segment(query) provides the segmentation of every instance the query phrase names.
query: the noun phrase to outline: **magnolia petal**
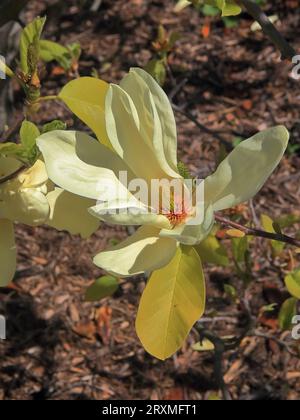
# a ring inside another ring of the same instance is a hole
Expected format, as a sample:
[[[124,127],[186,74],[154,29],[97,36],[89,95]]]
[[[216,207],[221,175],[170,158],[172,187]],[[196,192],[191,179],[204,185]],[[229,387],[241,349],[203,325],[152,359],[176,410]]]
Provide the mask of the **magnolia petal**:
[[[94,202],[93,200],[82,198],[76,195],[70,193],[59,188],[56,188],[46,196],[50,207],[50,214],[46,224],[58,230],[65,230],[74,235],[79,234],[84,238],[88,238],[98,229],[100,224],[98,220],[89,214],[88,209]]]
[[[17,171],[17,170],[21,168],[22,164],[18,161],[16,159],[4,157],[0,157],[0,179],[10,175]]]
[[[129,177],[131,173],[118,156],[86,134],[73,131],[52,131],[39,137],[37,141],[38,146],[43,155],[49,177],[55,184],[72,193],[91,199],[98,199],[106,201],[124,197],[127,198],[130,194],[119,180],[119,172],[125,172]]]
[[[162,230],[159,236],[163,238],[172,238],[184,245],[188,245],[192,246],[198,244],[207,237],[212,229],[215,222],[214,218],[213,209],[210,205],[205,212],[205,216],[203,222],[197,225],[190,224],[186,224],[180,225],[176,227],[172,230]]]
[[[133,226],[136,225],[151,225],[161,229],[171,229],[171,225],[167,217],[151,212],[151,209],[139,202],[138,200],[130,201],[117,200],[116,202],[101,203],[89,209],[90,214],[107,223],[121,225]]]
[[[179,177],[177,166],[177,161],[171,166],[168,161],[169,157],[165,154],[169,152],[168,147],[165,148],[165,142],[170,141],[163,130],[164,126],[164,119],[161,119],[158,111],[156,107],[154,98],[146,81],[133,68],[129,74],[124,77],[120,84],[120,85],[129,95],[133,101],[138,114],[141,135],[143,139],[153,151],[161,167],[168,176],[173,177]],[[176,134],[176,126],[175,128],[174,147],[176,156],[177,141]],[[165,92],[159,87],[158,93],[165,98]]]
[[[107,147],[111,147],[106,131],[105,124],[105,118],[104,114],[105,108],[105,98],[109,85],[105,82],[96,78],[90,77],[81,77],[70,82],[63,88],[59,95],[59,96],[76,116],[84,122],[96,135],[99,141]]]
[[[144,70],[139,68],[132,68],[131,72],[141,77],[147,85],[151,92],[161,125],[162,129],[163,140],[164,154],[170,167],[173,171],[177,172],[177,134],[176,123],[173,111],[168,97],[164,91],[154,79],[151,75]]]
[[[262,187],[280,161],[288,144],[289,134],[285,127],[278,126],[259,133],[241,143],[227,156],[214,173],[205,180],[205,201],[213,204],[214,211],[226,209],[237,205],[252,198]]]
[[[120,244],[97,255],[94,259],[95,265],[116,276],[125,277],[141,274],[147,272],[151,272],[160,268],[167,264],[172,259],[176,252],[177,248],[177,241],[167,238],[159,238],[159,229],[149,226],[143,226],[137,230],[137,232]]]
[[[37,189],[32,189],[28,188],[24,189],[20,189],[20,185],[17,183],[11,183],[1,195],[0,208],[0,217],[16,222],[22,223],[31,226],[35,226],[43,224],[47,220],[49,213],[49,204],[44,194]],[[15,184],[15,189],[13,188]]]
[[[108,134],[112,145],[117,154],[121,157],[132,171],[137,177],[145,180],[150,184],[152,179],[163,179],[167,177],[166,173],[164,172],[150,146],[143,139],[140,132],[140,123],[137,111],[133,102],[129,95],[123,89],[116,85],[111,85],[106,98],[106,125]],[[147,164],[145,164],[145,157],[147,160]]]
[[[12,281],[16,270],[16,250],[14,232],[14,227],[12,222],[4,219],[0,219],[0,287],[4,287]]]
[[[25,171],[24,171],[18,176],[19,180],[22,184],[22,188],[36,188],[42,186],[42,185],[47,183],[48,179],[48,177],[45,165],[43,161],[39,159],[38,159],[33,166]]]

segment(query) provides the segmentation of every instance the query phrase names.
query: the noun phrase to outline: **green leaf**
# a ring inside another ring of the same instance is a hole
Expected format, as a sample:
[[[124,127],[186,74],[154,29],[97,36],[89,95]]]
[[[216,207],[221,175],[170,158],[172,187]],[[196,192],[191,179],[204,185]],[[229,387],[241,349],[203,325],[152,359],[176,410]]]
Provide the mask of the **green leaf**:
[[[226,28],[230,29],[235,28],[238,26],[239,22],[238,18],[237,18],[230,16],[224,16],[222,19]]]
[[[233,256],[236,262],[239,263],[245,262],[246,256],[247,250],[248,252],[249,242],[250,240],[248,236],[243,236],[245,237],[237,238],[233,238],[232,241],[232,246]]]
[[[290,329],[292,325],[292,321],[294,317],[297,313],[297,299],[293,298],[288,298],[283,304],[280,310],[279,317],[279,324],[281,329],[284,330],[288,330]]]
[[[279,225],[281,229],[285,229],[290,227],[294,225],[295,224],[300,222],[300,215],[298,214],[291,214],[283,216],[282,216],[278,218],[275,220],[278,225]]]
[[[153,59],[146,65],[145,69],[162,87],[165,83],[166,79],[166,69],[165,60],[163,59]]]
[[[88,301],[97,301],[109,296],[110,296],[115,293],[119,286],[118,281],[115,277],[111,276],[104,276],[102,277],[97,279],[86,291],[85,296],[85,300]]]
[[[215,0],[216,5],[222,12],[222,16],[235,16],[240,14],[242,10],[240,6],[238,6],[234,0]]]
[[[62,68],[66,69],[66,70],[70,68],[71,64],[71,58],[69,50],[65,47],[56,42],[45,40],[41,40],[40,43],[40,56],[42,60],[46,62],[57,61]]]
[[[288,274],[285,278],[285,283],[288,290],[290,294],[294,297],[298,299],[300,299],[300,269],[298,269]]]
[[[227,295],[232,301],[236,301],[237,297],[237,291],[233,286],[229,284],[225,284],[224,286],[224,290]]]
[[[35,72],[38,63],[40,50],[39,45],[40,38],[46,21],[46,17],[42,18],[38,17],[24,28],[21,34],[20,43],[20,55],[21,69],[25,75],[29,74],[31,75]]]
[[[195,247],[196,250],[200,256],[202,262],[223,266],[225,267],[229,265],[229,261],[225,247],[222,245],[214,235],[209,235],[205,240]]]
[[[185,179],[190,179],[192,178],[189,170],[186,165],[182,162],[178,162],[177,167],[179,174]]]
[[[82,52],[81,45],[78,43],[74,43],[67,45],[67,48],[71,56],[74,60],[78,61],[80,57]]]
[[[42,128],[42,134],[57,130],[66,130],[67,126],[68,125],[64,122],[60,120],[54,120],[50,122],[45,124]]]
[[[269,313],[274,312],[274,311],[278,305],[277,303],[273,303],[262,307],[261,309],[262,313]]]
[[[219,9],[214,6],[209,5],[205,4],[202,8],[202,12],[205,16],[209,16],[213,17],[217,16],[220,12],[219,13]]]
[[[74,43],[66,46],[66,47],[56,42],[45,40],[40,40],[40,56],[42,60],[46,62],[57,61],[58,63],[63,69],[68,70],[71,68],[73,61],[78,61],[80,57],[81,53],[81,47],[79,43]]]
[[[203,315],[205,308],[205,281],[200,258],[194,248],[184,246],[178,249],[176,254],[169,264],[152,274],[143,293],[139,307],[136,322],[136,327],[137,333],[145,349],[151,354],[159,359],[163,360],[169,357],[177,351],[182,345],[194,323]]]
[[[270,233],[276,233],[274,222],[268,215],[264,214],[262,214],[261,217],[261,223],[265,231],[269,232]],[[283,250],[285,248],[285,244],[281,242],[273,240],[271,241],[271,245],[276,254],[280,254]]]
[[[21,143],[25,150],[29,152],[33,151],[32,150],[36,145],[36,140],[38,136],[39,138],[40,132],[37,126],[31,122],[24,120],[21,126],[20,133],[20,137]]]

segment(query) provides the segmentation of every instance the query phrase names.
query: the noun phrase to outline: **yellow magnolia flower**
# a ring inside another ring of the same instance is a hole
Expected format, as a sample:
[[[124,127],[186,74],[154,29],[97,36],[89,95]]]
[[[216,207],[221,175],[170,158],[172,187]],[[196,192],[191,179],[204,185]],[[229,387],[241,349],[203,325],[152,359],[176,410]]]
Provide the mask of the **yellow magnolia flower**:
[[[171,105],[165,93],[150,75],[141,69],[133,69],[124,77],[119,86],[113,84],[106,86],[91,82],[105,93],[105,97],[98,97],[99,106],[95,97],[80,96],[80,84],[89,85],[88,77],[66,88],[71,98],[74,89],[73,103],[67,102],[71,109],[75,107],[77,115],[89,124],[99,137],[99,142],[83,133],[75,132],[55,131],[40,136],[37,143],[43,155],[49,177],[57,185],[71,193],[98,201],[97,205],[89,209],[91,214],[108,223],[140,226],[134,234],[119,245],[110,248],[95,257],[94,261],[97,266],[116,276],[123,277],[153,272],[142,297],[137,320],[137,332],[146,349],[158,358],[164,359],[178,349],[192,326],[204,312],[205,287],[200,258],[193,246],[202,242],[212,230],[214,223],[214,212],[230,208],[250,199],[258,192],[280,161],[288,144],[289,134],[282,125],[259,133],[238,145],[219,166],[216,171],[204,181],[204,203],[201,208],[203,213],[199,221],[196,216],[198,208],[191,191],[187,201],[177,203],[175,194],[170,194],[169,207],[166,212],[160,201],[157,206],[150,206],[148,196],[139,199],[128,186],[128,182],[142,180],[150,192],[153,180],[177,181],[184,191],[186,183],[178,170],[176,125]],[[78,97],[82,112],[74,103],[74,96]],[[105,119],[105,128],[97,127],[97,122]],[[127,182],[119,176],[126,172]]]
[[[0,287],[8,284],[13,278],[16,267],[16,249],[14,237],[14,223],[20,223],[32,226],[36,226],[46,224],[54,227],[60,230],[68,230],[71,234],[80,233],[83,237],[87,237],[97,229],[99,224],[96,220],[87,213],[87,208],[91,206],[94,202],[90,200],[86,200],[57,188],[49,181],[44,162],[38,159],[32,168],[21,170],[21,165],[17,160],[9,158],[0,157],[0,180],[16,172],[16,176],[0,185]]]
[[[106,94],[105,111],[106,129],[111,147],[106,147],[83,133],[76,132],[54,131],[40,136],[37,143],[44,157],[50,179],[56,184],[66,190],[84,197],[102,201],[98,205],[90,209],[91,213],[109,223],[127,225],[142,225],[135,234],[123,243],[104,252],[95,257],[95,264],[109,272],[118,276],[129,276],[153,271],[166,265],[175,254],[179,244],[195,245],[201,242],[209,233],[214,223],[213,215],[214,211],[230,208],[253,197],[260,189],[281,159],[287,145],[289,135],[285,127],[277,127],[264,131],[241,143],[221,164],[215,173],[205,180],[205,217],[200,225],[190,225],[191,214],[160,214],[148,208],[146,203],[140,203],[119,179],[119,172],[126,172],[129,181],[136,178],[144,180],[151,190],[151,180],[156,179],[182,179],[177,168],[177,139],[174,115],[166,94],[148,73],[140,69],[132,69],[119,86],[111,84]],[[145,210],[136,213],[123,211],[134,208]]]

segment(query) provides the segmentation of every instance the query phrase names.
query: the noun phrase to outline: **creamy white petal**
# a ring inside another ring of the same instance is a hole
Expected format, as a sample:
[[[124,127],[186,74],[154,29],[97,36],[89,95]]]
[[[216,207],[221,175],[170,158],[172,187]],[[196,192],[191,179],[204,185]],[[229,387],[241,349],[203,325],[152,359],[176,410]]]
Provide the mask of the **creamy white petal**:
[[[55,184],[70,192],[87,198],[105,201],[120,198],[126,198],[130,195],[125,186],[120,182],[119,178],[120,172],[125,172],[129,178],[133,176],[128,168],[120,158],[106,147],[87,135],[83,133],[72,131],[54,131],[44,134],[38,138],[37,143],[43,155],[49,177]]]
[[[141,274],[147,272],[151,272],[160,268],[167,264],[172,259],[176,252],[178,244],[175,240],[167,238],[159,238],[159,229],[148,226],[143,226],[137,230],[137,232],[125,241],[114,247],[100,253],[94,259],[95,265],[116,276],[125,277]]]
[[[89,211],[92,215],[107,223],[122,225],[151,225],[163,229],[171,229],[171,225],[167,217],[156,213],[146,206],[136,200],[131,201],[117,200],[116,202],[100,203],[90,208]]]
[[[0,287],[4,287],[12,281],[16,270],[16,250],[14,232],[14,227],[12,222],[4,219],[0,219]]]
[[[140,124],[140,131],[143,141],[145,141],[152,150],[156,157],[161,167],[168,176],[173,177],[179,177],[177,166],[176,154],[177,150],[177,144],[175,120],[173,121],[174,127],[173,147],[171,152],[171,156],[166,155],[170,152],[169,146],[170,138],[165,131],[165,108],[162,115],[158,114],[163,109],[160,107],[159,112],[156,106],[154,97],[145,79],[143,79],[133,68],[129,74],[124,77],[120,84],[121,87],[128,93],[134,104],[137,112]],[[165,92],[159,87],[154,93],[157,101],[165,101]],[[174,156],[175,154],[175,160],[172,162]]]
[[[137,111],[133,102],[129,95],[123,89],[116,85],[111,85],[106,98],[106,125],[107,131],[111,144],[118,155],[124,160],[127,165],[137,177],[146,180],[149,184],[152,179],[163,179],[168,177],[161,167],[159,162],[153,150],[142,137],[140,130],[140,123]]]
[[[142,78],[149,88],[154,101],[158,116],[160,120],[162,129],[164,153],[168,163],[170,167],[173,171],[177,172],[177,134],[176,123],[173,111],[168,97],[164,91],[154,79],[151,75],[144,70],[140,68],[132,68],[131,71]]]
[[[22,165],[20,162],[15,159],[12,158],[0,157],[0,178],[3,178],[13,173],[19,169]]]
[[[205,201],[211,203],[216,211],[226,209],[237,205],[252,198],[262,187],[282,158],[288,144],[289,134],[285,127],[278,126],[259,133],[238,145],[224,160],[219,166],[215,173],[208,177],[205,181]]]
[[[5,218],[14,222],[17,222],[33,226],[41,225],[47,220],[50,210],[48,202],[44,194],[37,189],[25,188],[27,189],[11,188],[7,188],[3,194],[1,194],[0,209],[0,217]]]
[[[89,214],[88,209],[96,201],[89,199],[80,197],[59,188],[55,188],[55,190],[46,195],[50,208],[50,214],[46,224],[58,230],[65,230],[74,235],[79,234],[84,238],[88,238],[99,228],[100,222],[96,218]]]

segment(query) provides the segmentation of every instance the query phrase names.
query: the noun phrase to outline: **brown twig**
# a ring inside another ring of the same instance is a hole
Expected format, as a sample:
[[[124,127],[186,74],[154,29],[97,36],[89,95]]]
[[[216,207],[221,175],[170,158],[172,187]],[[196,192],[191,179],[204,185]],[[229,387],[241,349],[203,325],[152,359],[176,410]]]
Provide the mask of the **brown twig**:
[[[220,389],[222,393],[223,399],[227,401],[231,401],[232,397],[230,393],[224,380],[223,367],[223,358],[226,348],[224,340],[219,337],[213,333],[203,328],[199,322],[195,326],[200,336],[200,341],[204,338],[208,339],[214,346],[214,374],[216,385]]]
[[[215,214],[215,219],[222,224],[244,232],[247,235],[259,237],[277,241],[285,243],[300,248],[300,240],[291,237],[283,234],[277,233],[273,233],[245,226],[238,223],[225,218],[218,214]]]
[[[257,4],[250,0],[239,0],[240,3],[247,11],[261,26],[263,31],[267,36],[280,51],[283,59],[287,59],[292,61],[293,57],[297,55],[293,47],[289,44],[272,23],[267,16],[261,9]]]

